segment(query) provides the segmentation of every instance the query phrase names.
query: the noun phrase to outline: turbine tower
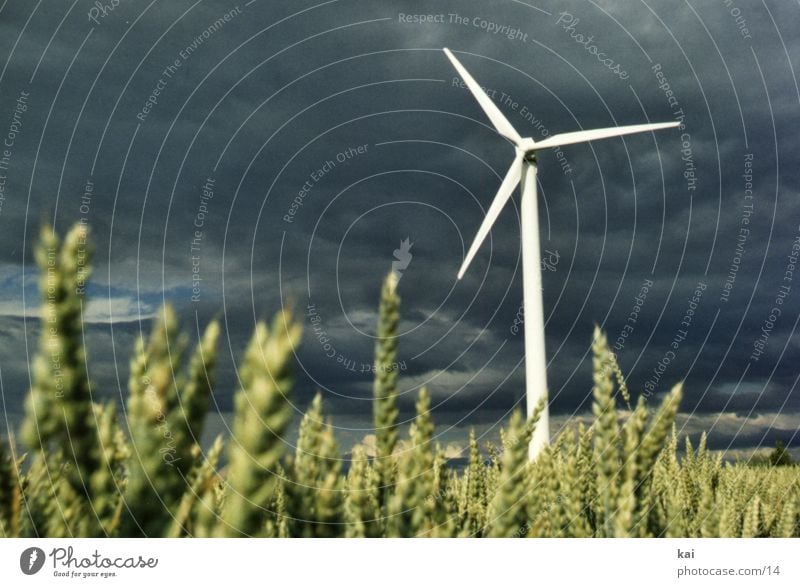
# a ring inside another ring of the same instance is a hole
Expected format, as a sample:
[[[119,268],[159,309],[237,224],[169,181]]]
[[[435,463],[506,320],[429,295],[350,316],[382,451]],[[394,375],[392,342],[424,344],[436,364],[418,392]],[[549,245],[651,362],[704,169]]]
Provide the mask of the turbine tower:
[[[537,168],[536,151],[543,149],[680,126],[678,122],[625,126],[559,134],[537,141],[529,137],[521,137],[499,109],[449,49],[445,48],[445,53],[499,134],[514,143],[516,154],[465,258],[458,273],[458,279],[461,279],[501,211],[516,189],[517,184],[521,183],[521,236],[523,268],[524,343],[525,349],[526,405],[528,418],[542,398],[547,398],[547,388],[544,321],[541,279],[539,230],[537,200]],[[529,445],[529,457],[532,461],[549,442],[549,410],[546,403]]]

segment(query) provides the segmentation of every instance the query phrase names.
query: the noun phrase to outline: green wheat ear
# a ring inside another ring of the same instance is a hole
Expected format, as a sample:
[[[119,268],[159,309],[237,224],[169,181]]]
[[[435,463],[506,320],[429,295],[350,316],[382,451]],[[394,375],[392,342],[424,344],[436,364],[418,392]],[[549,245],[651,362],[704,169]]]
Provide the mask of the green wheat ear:
[[[13,448],[13,439],[10,438],[8,444],[4,440],[0,440],[0,537],[19,537],[21,532],[22,494],[22,481],[20,477],[20,461],[15,458],[15,452]]]
[[[222,435],[217,437],[203,460],[197,463],[189,475],[190,485],[182,496],[180,503],[176,509],[173,521],[166,537],[174,538],[186,536],[205,535],[205,529],[198,527],[199,509],[203,494],[211,488],[217,476],[217,467],[224,445]]]
[[[430,535],[436,527],[431,515],[436,506],[435,473],[435,452],[433,444],[433,436],[434,428],[430,413],[430,398],[426,389],[421,388],[416,405],[417,414],[410,431],[410,442],[405,445],[399,459],[398,468],[399,472],[395,489],[387,504],[387,519],[386,534],[392,537],[410,537]]]
[[[183,359],[188,339],[180,330],[176,313],[169,304],[162,308],[147,344],[142,338],[137,340],[130,368],[128,410],[128,419],[132,448],[129,456],[125,509],[121,525],[122,535],[160,536],[169,531],[171,509],[176,508],[190,482],[188,478],[196,460],[199,439],[208,408],[216,359],[216,348],[220,327],[215,320],[207,328],[193,353],[188,368],[184,370]]]
[[[215,378],[215,369],[217,361],[217,347],[220,334],[220,323],[215,319],[207,327],[191,358],[187,372],[181,379],[178,386],[179,392],[179,401],[182,410],[185,429],[183,433],[184,451],[191,451],[201,438],[207,414],[209,410],[211,396]]]
[[[527,423],[519,410],[514,410],[508,428],[504,435],[504,448],[496,491],[492,497],[487,515],[488,528],[484,533],[490,537],[516,537],[525,535],[524,530],[529,527],[528,502],[528,489],[527,484],[529,472],[528,447],[533,430],[545,405],[543,400],[537,406]]]
[[[287,506],[289,535],[296,537],[336,537],[342,535],[345,530],[344,497],[344,479],[341,475],[341,459],[330,423],[325,423],[322,413],[322,403],[321,394],[317,393],[301,423],[296,453],[290,467],[290,483],[287,487],[288,502]]]
[[[264,532],[266,511],[277,484],[275,473],[284,450],[285,434],[291,419],[292,409],[287,397],[293,382],[291,371],[293,355],[301,337],[301,326],[285,311],[277,314],[269,328],[262,321],[257,324],[240,369],[241,387],[234,397],[235,407],[233,437],[229,444],[229,462],[225,506],[215,532],[218,536],[258,536]]]
[[[32,525],[54,536],[107,536],[113,508],[120,498],[106,495],[110,488],[103,446],[104,432],[113,431],[113,422],[98,421],[97,407],[92,402],[92,387],[87,373],[86,354],[83,343],[83,316],[87,283],[91,270],[92,249],[88,239],[88,227],[78,224],[70,230],[62,243],[51,228],[44,226],[34,252],[40,272],[41,322],[40,348],[33,365],[33,384],[26,400],[26,413],[21,432],[22,440],[31,448],[34,457],[33,470],[53,473],[37,478],[37,485],[30,492],[46,502],[47,515],[31,515],[29,519]]]
[[[160,311],[147,345],[138,342],[131,368],[132,373],[142,377],[137,380],[131,376],[127,410],[132,452],[128,464],[129,473],[125,509],[120,531],[126,536],[161,536],[166,529],[167,514],[178,502],[186,484],[182,474],[190,464],[183,448],[183,438],[177,384],[183,355],[187,342],[186,337],[180,331],[177,316],[171,306],[166,305]]]
[[[526,491],[524,485],[528,463],[528,445],[524,418],[519,410],[515,410],[503,437],[504,443],[500,473],[497,483],[497,490],[490,502],[487,515],[488,526],[484,533],[490,537],[516,537],[521,529],[527,527],[528,519],[526,508]]]
[[[461,535],[462,530],[458,522],[458,505],[457,501],[458,489],[458,475],[449,468],[447,456],[438,441],[434,450],[435,454],[433,464],[433,496],[440,496],[439,500],[434,499],[428,514],[429,529],[424,530],[421,535],[436,538],[449,538]]]
[[[609,350],[605,335],[596,326],[592,348],[593,354],[593,400],[592,410],[595,417],[594,427],[594,458],[597,465],[597,486],[602,499],[597,508],[598,525],[601,531],[600,536],[614,536],[613,520],[617,505],[619,484],[618,477],[621,467],[621,448],[619,440],[620,433],[613,392],[614,385],[609,367]]]
[[[474,429],[470,429],[469,439],[469,464],[465,472],[462,487],[463,496],[459,501],[459,512],[460,522],[464,530],[464,535],[468,537],[481,537],[487,521],[486,516],[487,511],[486,504],[487,489],[489,491],[488,470],[480,451],[475,435]]]
[[[379,481],[381,506],[384,508],[388,493],[395,480],[395,463],[392,457],[397,441],[397,380],[399,372],[397,365],[397,335],[400,316],[399,310],[400,300],[397,291],[397,276],[391,271],[384,280],[381,292],[374,364],[375,372],[373,387],[373,413],[376,438],[376,453],[374,465]]]
[[[93,503],[93,511],[101,527],[103,536],[111,536],[116,533],[121,517],[123,502],[121,493],[126,485],[126,474],[125,463],[130,454],[125,436],[118,424],[115,405],[109,402],[103,405],[95,405],[95,415],[98,426],[98,438],[101,460],[97,471],[92,474],[89,481],[94,498]]]
[[[347,536],[373,538],[382,536],[381,515],[379,501],[378,481],[376,472],[370,464],[365,448],[361,445],[357,445],[353,450],[351,466],[347,476],[345,508],[345,518],[347,522]]]

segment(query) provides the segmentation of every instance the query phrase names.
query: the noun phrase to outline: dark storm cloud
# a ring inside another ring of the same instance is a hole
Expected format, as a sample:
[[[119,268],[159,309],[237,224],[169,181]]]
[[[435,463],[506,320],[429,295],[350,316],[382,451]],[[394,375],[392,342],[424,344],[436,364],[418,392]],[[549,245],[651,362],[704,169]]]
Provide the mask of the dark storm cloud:
[[[793,283],[784,281],[798,227],[798,87],[792,66],[800,57],[793,7],[780,3],[742,7],[747,35],[723,2],[677,9],[666,3],[499,3],[336,2],[324,5],[260,0],[248,6],[225,3],[122,4],[93,24],[88,18],[89,3],[37,13],[20,35],[32,7],[22,2],[7,2],[0,18],[0,55],[9,57],[0,86],[0,131],[5,135],[21,91],[31,95],[14,148],[0,211],[2,259],[0,298],[5,339],[23,340],[21,282],[25,275],[27,312],[36,309],[30,245],[41,221],[55,216],[60,230],[83,217],[91,224],[96,251],[93,293],[121,323],[91,325],[95,379],[118,394],[117,369],[124,383],[132,336],[150,325],[127,321],[167,300],[178,307],[191,334],[217,315],[226,325],[217,402],[225,412],[236,384],[234,364],[257,320],[291,300],[305,325],[296,398],[301,408],[320,387],[332,412],[357,428],[368,428],[371,361],[379,287],[404,239],[414,243],[399,288],[403,301],[401,402],[405,418],[411,413],[416,388],[429,386],[440,423],[490,427],[524,395],[522,334],[511,330],[522,299],[518,206],[507,206],[464,280],[454,275],[511,159],[513,148],[495,134],[439,49],[450,45],[522,134],[538,137],[583,128],[672,119],[682,110],[686,129],[570,147],[540,154],[540,211],[543,252],[558,260],[544,269],[549,377],[554,413],[563,418],[588,408],[592,326],[599,323],[615,344],[646,281],[653,281],[630,334],[617,350],[634,392],[652,388],[652,403],[676,381],[686,378],[685,411],[703,423],[721,412],[781,414],[781,435],[797,422],[796,376],[798,295]],[[24,353],[11,343],[1,350],[4,390],[19,398],[28,385]],[[740,432],[717,432],[717,445],[749,446],[774,440],[769,425],[746,423]],[[756,361],[752,354],[785,283],[792,286]],[[336,355],[330,358],[308,316],[312,304]],[[628,75],[622,79],[587,49],[592,43]],[[424,11],[443,16],[432,23],[409,22],[404,15]],[[745,200],[745,159],[752,154],[752,200]],[[697,286],[704,288],[688,327],[683,325]],[[35,351],[35,320],[27,317],[28,352]],[[677,336],[682,339],[662,374],[656,373]],[[203,281],[191,281],[194,262]]]

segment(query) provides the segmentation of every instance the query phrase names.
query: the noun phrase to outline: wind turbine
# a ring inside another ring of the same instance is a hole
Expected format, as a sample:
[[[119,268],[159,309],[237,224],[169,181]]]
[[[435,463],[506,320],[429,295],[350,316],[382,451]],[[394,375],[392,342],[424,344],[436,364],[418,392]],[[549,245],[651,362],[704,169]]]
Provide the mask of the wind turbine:
[[[444,48],[445,53],[499,134],[514,143],[516,154],[465,258],[458,273],[458,279],[461,279],[503,208],[514,192],[517,184],[521,183],[521,232],[523,267],[523,291],[526,394],[527,414],[529,418],[540,400],[547,397],[546,364],[537,200],[537,168],[536,151],[543,149],[680,126],[678,122],[634,125],[565,133],[556,135],[537,141],[530,137],[522,138],[499,109],[449,49]],[[532,461],[549,442],[549,411],[546,403],[529,445],[529,457]]]

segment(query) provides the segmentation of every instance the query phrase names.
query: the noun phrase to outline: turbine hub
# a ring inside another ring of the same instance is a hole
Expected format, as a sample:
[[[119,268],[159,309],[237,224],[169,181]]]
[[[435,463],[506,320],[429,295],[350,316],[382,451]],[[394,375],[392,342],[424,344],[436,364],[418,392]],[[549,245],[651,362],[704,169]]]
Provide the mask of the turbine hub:
[[[535,152],[535,148],[536,142],[531,138],[523,138],[519,145],[519,149],[525,153],[525,157],[526,161],[532,162],[536,162]]]

